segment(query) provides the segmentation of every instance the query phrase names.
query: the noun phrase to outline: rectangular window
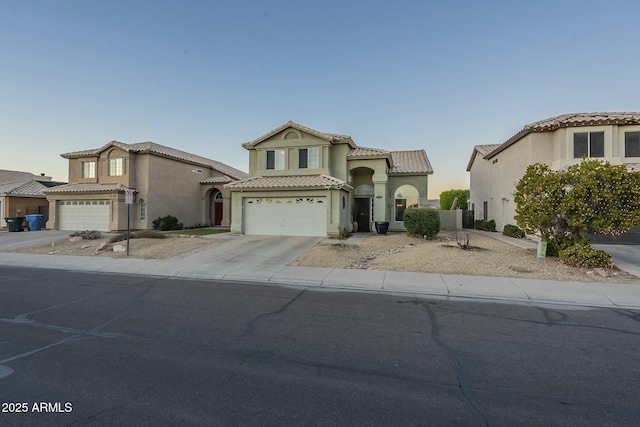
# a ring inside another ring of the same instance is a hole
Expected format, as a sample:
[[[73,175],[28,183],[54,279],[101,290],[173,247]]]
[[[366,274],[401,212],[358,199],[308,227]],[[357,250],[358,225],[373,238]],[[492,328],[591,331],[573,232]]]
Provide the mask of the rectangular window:
[[[310,168],[315,169],[319,167],[319,149],[316,147],[310,148],[299,149],[299,168]]]
[[[640,132],[625,132],[625,157],[640,157]]]
[[[146,219],[146,208],[145,201],[142,199],[140,199],[140,203],[139,208],[140,209],[139,216],[140,220],[142,221]]]
[[[574,133],[574,158],[593,157],[604,157],[604,132],[586,132],[582,133]]]
[[[277,170],[284,170],[284,161],[285,155],[284,150],[267,150],[267,162],[266,169]]]
[[[82,162],[82,177],[85,178],[95,178],[96,166],[96,162],[92,161],[90,162]]]
[[[117,158],[113,159],[109,159],[109,175],[112,176],[122,176],[123,174],[123,159],[121,158]]]
[[[487,221],[488,219],[488,201],[484,201],[483,204],[483,220]]]

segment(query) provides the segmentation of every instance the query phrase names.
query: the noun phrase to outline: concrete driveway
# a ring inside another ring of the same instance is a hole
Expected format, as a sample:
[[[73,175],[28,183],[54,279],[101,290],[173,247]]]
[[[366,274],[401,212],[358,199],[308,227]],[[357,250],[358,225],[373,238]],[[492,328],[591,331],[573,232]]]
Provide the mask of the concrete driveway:
[[[614,262],[618,268],[636,276],[640,277],[640,245],[634,244],[592,244],[592,246],[608,253],[612,256]]]
[[[233,235],[225,233],[207,236],[206,237],[221,241],[217,244],[208,246],[190,253],[185,254],[180,257],[183,261],[200,262],[214,262],[219,263],[223,262],[262,265],[286,265],[320,242],[323,238],[315,237],[277,236],[257,236]],[[41,230],[29,232],[0,232],[0,251],[48,243],[68,237],[71,231]]]
[[[220,244],[205,247],[184,255],[183,259],[190,261],[207,260],[218,263],[223,262],[259,265],[287,265],[324,239],[319,237],[282,236],[258,236],[219,234],[210,237],[221,240]]]
[[[62,239],[69,236],[70,231],[50,230],[38,230],[40,231],[16,232],[0,231],[0,250],[7,250],[47,243]]]

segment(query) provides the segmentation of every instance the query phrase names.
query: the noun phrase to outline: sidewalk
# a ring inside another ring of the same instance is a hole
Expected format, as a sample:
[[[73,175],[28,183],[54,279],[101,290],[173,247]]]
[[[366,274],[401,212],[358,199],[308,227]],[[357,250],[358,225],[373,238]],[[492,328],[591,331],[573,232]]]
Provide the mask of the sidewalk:
[[[602,283],[566,282],[496,277],[449,275],[422,273],[323,268],[289,267],[285,265],[220,262],[201,256],[182,256],[164,260],[150,260],[126,258],[119,259],[98,257],[46,255],[31,255],[16,253],[0,253],[0,265],[10,267],[43,268],[118,274],[130,274],[189,279],[215,279],[219,280],[296,286],[317,289],[353,291],[362,291],[443,298],[454,298],[539,304],[556,304],[595,307],[607,307],[640,309],[640,285]]]

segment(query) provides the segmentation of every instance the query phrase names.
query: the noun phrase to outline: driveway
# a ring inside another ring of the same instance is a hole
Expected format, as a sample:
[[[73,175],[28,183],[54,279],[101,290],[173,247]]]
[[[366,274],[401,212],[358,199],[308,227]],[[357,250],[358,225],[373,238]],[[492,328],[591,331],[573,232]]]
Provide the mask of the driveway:
[[[592,244],[593,247],[605,251],[611,255],[616,266],[620,269],[640,277],[640,245],[636,244]]]
[[[0,231],[0,250],[7,250],[37,245],[51,242],[59,240],[69,236],[70,231],[50,230],[38,230],[40,231],[18,232],[14,232]]]
[[[182,257],[185,261],[214,261],[219,264],[225,262],[258,265],[287,265],[324,239],[320,237],[278,236],[253,236],[243,235],[219,234],[211,237],[222,241],[218,244],[212,245],[197,250]]]

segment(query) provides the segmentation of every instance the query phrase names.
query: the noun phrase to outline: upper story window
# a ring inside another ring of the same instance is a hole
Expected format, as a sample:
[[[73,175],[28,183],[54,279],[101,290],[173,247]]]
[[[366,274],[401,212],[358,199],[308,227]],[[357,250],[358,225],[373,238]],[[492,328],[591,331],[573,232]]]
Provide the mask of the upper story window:
[[[601,132],[590,132],[574,133],[574,158],[581,158],[585,157],[589,158],[594,157],[604,157],[604,132],[600,131]]]
[[[640,131],[636,131],[634,132],[625,132],[625,157],[640,157]]]
[[[90,161],[86,162],[82,162],[82,177],[85,178],[95,178],[96,174],[96,162],[94,161]]]
[[[316,147],[310,148],[299,149],[299,168],[307,168],[314,169],[319,167],[319,149]]]
[[[267,150],[267,162],[266,169],[277,170],[283,170],[285,162],[285,154],[284,150]]]
[[[121,158],[115,158],[113,159],[109,159],[109,176],[122,176],[123,174],[123,159]]]

